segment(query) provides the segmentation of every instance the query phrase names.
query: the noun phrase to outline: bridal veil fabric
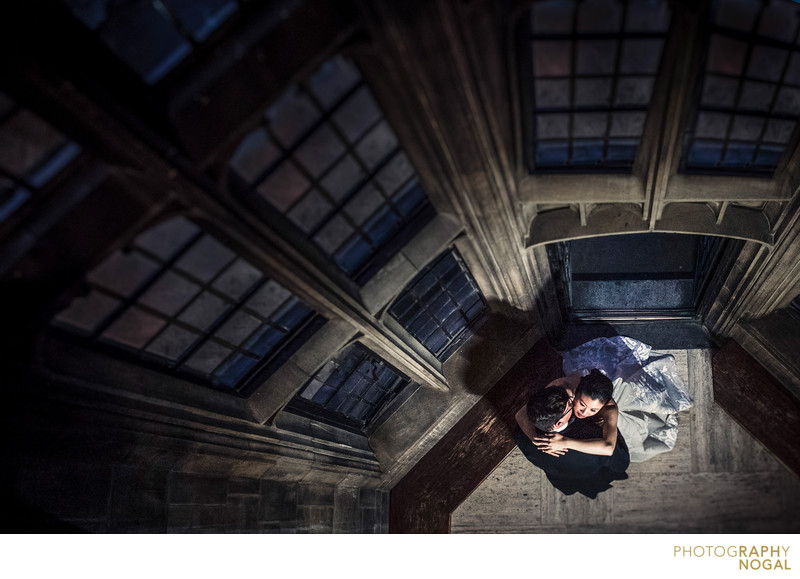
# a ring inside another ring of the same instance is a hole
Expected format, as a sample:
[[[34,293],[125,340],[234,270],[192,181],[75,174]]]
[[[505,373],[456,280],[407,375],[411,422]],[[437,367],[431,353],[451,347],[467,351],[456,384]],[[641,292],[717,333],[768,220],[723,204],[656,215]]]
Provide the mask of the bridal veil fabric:
[[[566,376],[574,375],[585,376],[595,367],[612,380],[614,386],[613,397],[619,408],[618,427],[628,446],[631,462],[641,462],[673,448],[676,442],[678,426],[677,413],[691,407],[693,402],[686,390],[684,382],[678,374],[674,357],[668,354],[653,353],[649,345],[625,336],[615,336],[610,338],[598,338],[585,343],[563,354],[563,370]]]

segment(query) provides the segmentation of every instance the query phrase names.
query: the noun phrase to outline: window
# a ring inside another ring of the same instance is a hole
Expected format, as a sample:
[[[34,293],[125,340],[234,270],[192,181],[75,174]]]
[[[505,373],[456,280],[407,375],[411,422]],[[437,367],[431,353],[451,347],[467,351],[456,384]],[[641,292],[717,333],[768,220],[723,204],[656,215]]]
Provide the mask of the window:
[[[307,81],[291,86],[266,112],[263,124],[246,136],[230,161],[232,188],[246,198],[268,206],[350,277],[362,284],[432,217],[433,213],[414,169],[400,147],[396,137],[354,64],[342,56],[324,63]]]
[[[742,172],[771,175],[777,166],[795,129],[797,116],[800,112],[800,51],[797,47],[800,17],[800,6],[788,0],[776,0],[766,3],[755,0],[722,0],[717,3],[712,19],[712,32],[708,48],[699,106],[687,131],[683,163],[685,170],[718,173]]]
[[[4,222],[34,196],[72,161],[77,157],[81,150],[79,146],[28,109],[20,107],[8,96],[0,91],[0,223]]]
[[[103,43],[147,84],[154,84],[163,78],[180,63],[200,44],[238,9],[238,2],[234,0],[62,0],[76,18],[88,28],[96,32]]]
[[[323,366],[295,398],[290,408],[295,411],[313,418],[317,418],[362,431],[377,414],[409,381],[397,371],[365,347],[356,343],[347,347]]]
[[[55,325],[130,354],[181,375],[193,377],[207,384],[248,394],[247,381],[268,364],[277,364],[314,329],[314,312],[285,288],[190,221],[181,216],[157,225],[138,236],[128,250],[116,252],[87,274],[91,290],[88,295],[77,299],[54,319]]]
[[[390,315],[439,360],[445,359],[451,352],[450,348],[466,331],[469,325],[477,319],[487,308],[475,283],[465,265],[455,250],[451,249],[438,258],[415,277],[389,310]]]
[[[669,24],[670,14],[667,0],[547,0],[534,3],[521,27],[520,61],[523,96],[523,110],[528,128],[528,162],[530,171],[630,171],[640,143]]]

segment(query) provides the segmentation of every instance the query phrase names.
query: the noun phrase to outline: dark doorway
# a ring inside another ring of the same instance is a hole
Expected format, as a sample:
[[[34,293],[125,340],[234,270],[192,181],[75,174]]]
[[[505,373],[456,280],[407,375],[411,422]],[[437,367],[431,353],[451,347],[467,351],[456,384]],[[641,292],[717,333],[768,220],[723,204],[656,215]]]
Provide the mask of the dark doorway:
[[[694,316],[725,245],[725,238],[665,233],[644,233],[591,238],[558,243],[547,247],[561,289],[562,304],[570,317],[582,319],[689,318]]]

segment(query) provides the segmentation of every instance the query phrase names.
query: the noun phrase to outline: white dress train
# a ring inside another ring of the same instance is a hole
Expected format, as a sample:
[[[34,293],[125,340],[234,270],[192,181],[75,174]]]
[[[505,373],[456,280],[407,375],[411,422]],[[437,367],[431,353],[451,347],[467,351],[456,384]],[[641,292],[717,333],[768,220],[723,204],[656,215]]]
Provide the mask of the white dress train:
[[[566,376],[585,376],[595,367],[611,379],[614,385],[613,396],[619,408],[618,427],[627,444],[632,462],[641,462],[675,447],[678,427],[677,413],[690,408],[693,402],[685,388],[685,384],[678,374],[674,357],[667,354],[653,354],[649,345],[625,336],[615,336],[611,338],[597,338],[581,345],[563,354],[563,370]]]

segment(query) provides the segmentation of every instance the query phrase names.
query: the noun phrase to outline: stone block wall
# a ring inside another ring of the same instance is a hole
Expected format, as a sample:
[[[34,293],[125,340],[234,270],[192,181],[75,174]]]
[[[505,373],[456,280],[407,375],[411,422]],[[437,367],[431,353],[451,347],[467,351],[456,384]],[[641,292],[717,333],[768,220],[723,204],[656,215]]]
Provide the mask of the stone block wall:
[[[123,465],[112,466],[72,461],[44,461],[23,459],[19,465],[12,496],[5,499],[8,516],[4,526],[6,532],[193,533],[205,532],[222,533],[388,533],[388,493],[372,489],[313,482],[273,480],[253,477],[230,477],[152,469]]]
[[[0,427],[0,510],[0,531],[10,533],[30,532],[43,533],[83,532],[94,533],[261,533],[373,533],[388,532],[388,494],[374,489],[381,484],[382,474],[376,466],[358,468],[327,450],[296,452],[298,438],[271,442],[270,450],[261,448],[271,439],[217,427],[225,435],[214,439],[200,427],[176,432],[164,424],[166,418],[141,425],[131,422],[133,410],[114,405],[114,411],[89,410],[34,398],[37,388],[31,383],[24,395],[10,396]]]
[[[388,531],[388,493],[372,490],[315,483],[289,482],[264,479],[229,479],[190,474],[172,473],[169,482],[169,497],[166,506],[166,531],[171,532],[222,532],[311,533],[379,533]]]

